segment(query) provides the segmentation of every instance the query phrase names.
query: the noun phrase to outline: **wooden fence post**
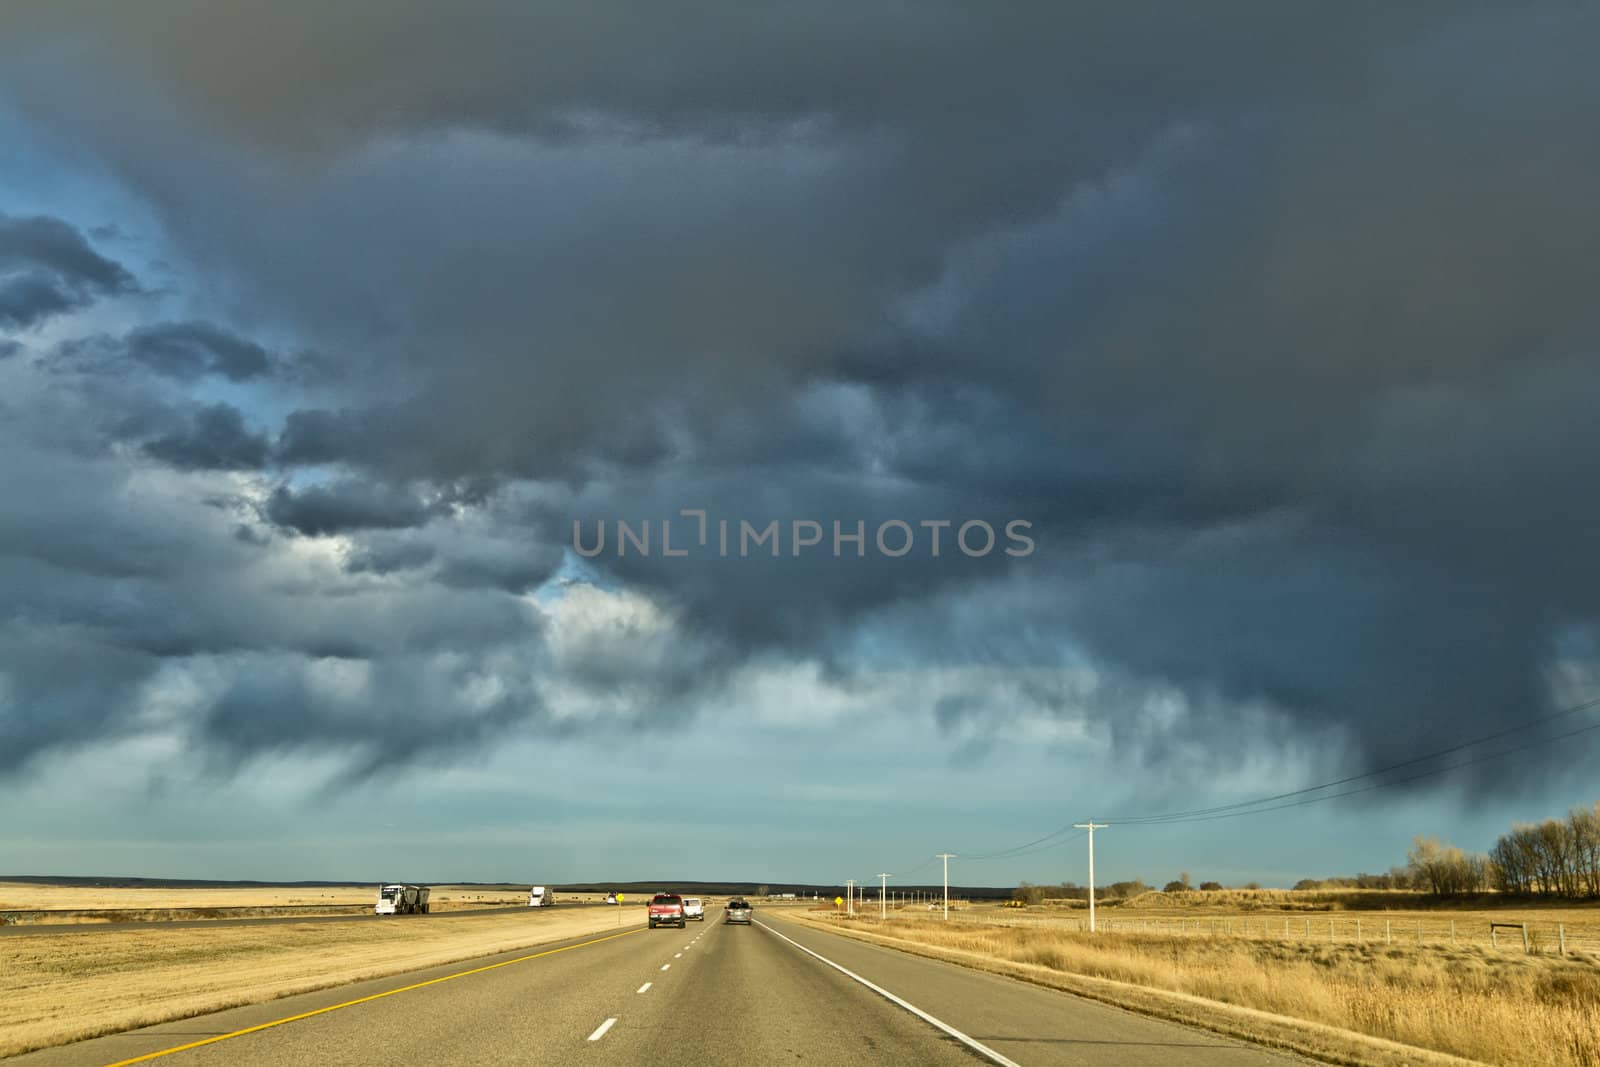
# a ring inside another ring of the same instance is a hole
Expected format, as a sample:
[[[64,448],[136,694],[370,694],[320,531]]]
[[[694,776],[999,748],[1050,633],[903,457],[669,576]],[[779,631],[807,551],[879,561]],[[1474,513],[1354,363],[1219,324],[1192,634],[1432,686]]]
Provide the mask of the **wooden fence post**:
[[[1420,918],[1416,924],[1416,943],[1419,947],[1422,943],[1422,940]]]
[[[1564,924],[1558,924],[1559,953],[1562,958],[1565,958],[1565,947]]]
[[[1391,921],[1386,919],[1385,924],[1385,936],[1386,944],[1392,944],[1392,940]]]
[[[1531,951],[1527,925],[1524,921],[1522,925],[1522,932],[1525,954],[1531,952]]]
[[[1453,947],[1456,943],[1456,936],[1455,921],[1453,918],[1450,922],[1450,940]]]
[[[1330,918],[1329,923],[1330,942],[1335,941],[1334,926],[1334,921]]]
[[[1356,940],[1359,944],[1362,940],[1362,934],[1361,921],[1358,917],[1356,920]]]

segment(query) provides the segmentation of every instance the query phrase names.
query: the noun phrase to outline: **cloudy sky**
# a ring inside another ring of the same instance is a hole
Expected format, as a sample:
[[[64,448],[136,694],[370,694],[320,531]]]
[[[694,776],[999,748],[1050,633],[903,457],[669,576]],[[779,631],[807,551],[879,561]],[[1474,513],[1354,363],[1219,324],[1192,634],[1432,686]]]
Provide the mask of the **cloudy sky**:
[[[1295,795],[1261,815],[1116,827],[1097,839],[1101,876],[1268,881],[1388,868],[1419,830],[1485,849],[1505,826],[1599,799],[1600,713],[1558,713],[1600,695],[1600,239],[1597,14],[1574,6],[1210,5],[741,5],[293,3],[174,3],[11,3],[0,18],[0,873],[561,881],[605,878],[928,879],[943,848],[963,883],[1085,880],[1086,854],[1057,827]]]

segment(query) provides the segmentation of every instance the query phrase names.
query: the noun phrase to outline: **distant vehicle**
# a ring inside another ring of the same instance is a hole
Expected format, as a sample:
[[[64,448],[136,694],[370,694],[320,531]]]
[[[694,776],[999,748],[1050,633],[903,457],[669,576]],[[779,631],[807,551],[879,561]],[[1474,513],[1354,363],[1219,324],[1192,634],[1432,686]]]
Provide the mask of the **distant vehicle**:
[[[553,893],[543,886],[533,886],[530,890],[528,907],[544,907],[553,906],[555,902]]]
[[[608,892],[605,897],[604,903],[610,905],[617,905],[618,901],[616,893],[612,892]]]
[[[429,887],[405,884],[379,885],[379,895],[375,907],[375,915],[418,914],[427,914],[429,910]]]
[[[653,897],[648,909],[648,928],[671,925],[681,928],[686,928],[686,919],[683,899],[679,894],[659,893]]]
[[[742,899],[733,899],[725,906],[725,923],[742,923],[748,925],[752,922],[752,907],[748,902]]]
[[[705,918],[704,905],[700,898],[683,898],[683,909],[686,918],[703,922]]]

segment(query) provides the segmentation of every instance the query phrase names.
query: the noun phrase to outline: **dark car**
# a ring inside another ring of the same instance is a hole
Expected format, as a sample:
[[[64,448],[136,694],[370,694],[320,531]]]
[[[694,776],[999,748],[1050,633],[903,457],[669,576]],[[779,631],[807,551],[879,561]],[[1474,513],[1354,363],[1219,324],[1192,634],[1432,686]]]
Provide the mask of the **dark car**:
[[[742,899],[734,899],[725,906],[725,923],[737,923],[750,924],[752,920],[752,907],[748,902]]]

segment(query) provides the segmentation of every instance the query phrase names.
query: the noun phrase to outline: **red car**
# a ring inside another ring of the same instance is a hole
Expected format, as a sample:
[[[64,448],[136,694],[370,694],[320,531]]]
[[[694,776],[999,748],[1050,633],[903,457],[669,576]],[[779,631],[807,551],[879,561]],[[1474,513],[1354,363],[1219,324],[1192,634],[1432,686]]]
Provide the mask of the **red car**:
[[[685,929],[687,921],[682,898],[679,894],[659,893],[651,901],[648,911],[648,922],[649,928],[669,925]]]

